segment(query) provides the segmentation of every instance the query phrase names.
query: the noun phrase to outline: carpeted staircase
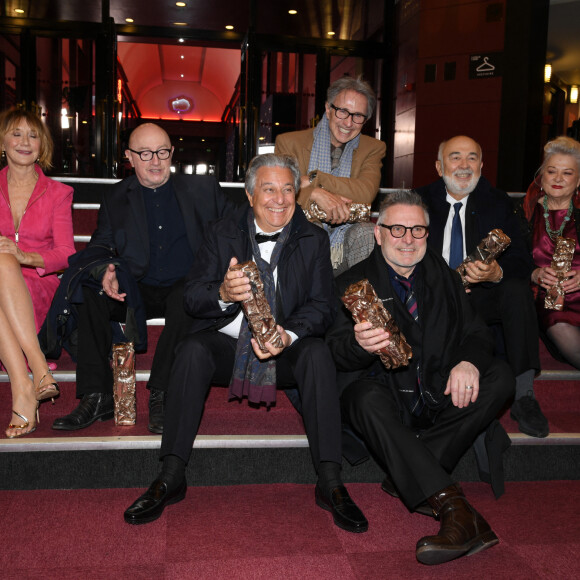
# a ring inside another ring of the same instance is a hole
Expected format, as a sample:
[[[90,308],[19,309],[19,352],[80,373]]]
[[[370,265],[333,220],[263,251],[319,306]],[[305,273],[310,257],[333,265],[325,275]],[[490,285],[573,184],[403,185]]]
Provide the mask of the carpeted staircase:
[[[0,490],[138,487],[147,486],[159,468],[157,456],[161,437],[147,432],[148,392],[145,388],[153,352],[163,320],[149,322],[150,347],[147,353],[137,355],[138,381],[138,423],[131,427],[116,427],[113,421],[99,422],[84,430],[73,432],[54,431],[50,428],[55,418],[69,413],[77,404],[75,397],[75,365],[65,352],[59,361],[55,376],[61,387],[61,395],[54,406],[49,403],[42,404],[38,429],[30,436],[9,441],[0,430],[0,455],[3,467]],[[246,402],[227,402],[227,390],[215,387],[211,390],[188,470],[189,485],[217,485],[272,483],[313,483],[315,479],[301,418],[284,395],[271,410],[250,408]],[[550,423],[550,436],[544,439],[531,438],[518,432],[516,423],[505,412],[501,420],[512,440],[512,446],[504,455],[506,481],[580,479],[580,372],[554,360],[542,346],[542,372],[535,382],[536,396]],[[96,226],[96,205],[77,206],[74,211],[75,229],[80,249]],[[344,462],[343,479],[352,482],[380,482],[383,471],[371,460],[355,467]],[[469,450],[456,469],[455,476],[459,481],[480,481],[473,453]],[[0,408],[4,410],[5,424],[9,423],[10,391],[6,373],[0,373]],[[75,195],[75,200],[92,201],[85,195]]]

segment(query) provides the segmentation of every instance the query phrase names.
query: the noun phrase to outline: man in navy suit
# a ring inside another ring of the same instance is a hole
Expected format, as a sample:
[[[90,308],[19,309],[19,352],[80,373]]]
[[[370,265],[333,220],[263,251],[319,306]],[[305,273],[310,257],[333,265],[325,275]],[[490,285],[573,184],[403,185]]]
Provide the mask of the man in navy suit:
[[[529,283],[533,264],[531,256],[527,250],[509,196],[504,192],[494,188],[481,174],[482,164],[482,152],[479,144],[467,136],[456,136],[440,144],[436,166],[440,179],[429,185],[415,190],[422,196],[428,207],[431,220],[428,245],[441,254],[453,269],[460,263],[492,229],[499,228],[512,239],[507,250],[489,264],[478,261],[467,264],[467,279],[470,283],[468,291],[472,304],[486,323],[500,328],[507,360],[516,376],[516,396],[510,413],[518,423],[520,431],[534,437],[546,437],[549,432],[548,422],[542,413],[533,391],[534,376],[539,369],[539,339],[537,319]]]
[[[162,433],[165,395],[176,345],[189,329],[192,320],[185,315],[183,307],[184,278],[194,262],[194,256],[201,242],[203,231],[207,223],[222,216],[228,208],[235,207],[220,188],[215,178],[208,176],[171,175],[173,147],[167,133],[159,126],[149,123],[139,126],[132,132],[126,154],[136,174],[121,181],[103,196],[98,218],[98,224],[89,244],[91,248],[104,247],[122,260],[129,274],[137,283],[147,318],[165,317],[165,326],[158,341],[148,384],[150,390],[149,409],[149,431]],[[109,359],[112,341],[111,321],[127,321],[127,288],[120,288],[115,264],[111,263],[96,276],[101,279],[102,290],[83,287],[84,303],[78,305],[78,338],[77,387],[78,406],[68,415],[54,420],[53,429],[74,430],[85,428],[97,420],[113,418],[113,378]]]
[[[268,154],[253,158],[246,176],[246,192],[250,206],[239,214],[225,217],[208,230],[185,288],[185,308],[194,319],[191,333],[180,343],[172,370],[161,450],[162,470],[147,491],[124,512],[125,522],[132,524],[144,524],[159,518],[166,506],[184,500],[187,488],[185,470],[200,423],[210,385],[229,386],[229,397],[269,406],[275,403],[278,388],[298,388],[305,428],[318,481],[315,490],[315,501],[322,508],[331,512],[336,525],[350,532],[366,532],[368,521],[351,499],[341,480],[341,425],[335,367],[330,352],[323,339],[336,314],[334,287],[328,235],[321,228],[308,222],[295,200],[300,186],[300,171],[293,157]],[[263,352],[251,334],[240,303],[250,298],[250,279],[234,265],[253,260],[259,269],[267,301],[275,317],[281,342],[267,341]]]

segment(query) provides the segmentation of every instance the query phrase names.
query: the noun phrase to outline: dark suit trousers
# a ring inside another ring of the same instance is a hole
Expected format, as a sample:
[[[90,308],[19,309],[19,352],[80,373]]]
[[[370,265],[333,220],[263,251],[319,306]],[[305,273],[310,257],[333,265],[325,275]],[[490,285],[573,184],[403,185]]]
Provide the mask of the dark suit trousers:
[[[168,392],[160,457],[175,455],[188,462],[201,420],[207,395],[211,385],[228,386],[232,373],[237,341],[221,332],[212,330],[188,335],[178,346]],[[302,414],[315,468],[322,461],[341,463],[341,431],[339,403],[336,387],[336,371],[328,348],[322,339],[308,337],[299,340],[276,359],[277,388],[298,387],[302,404]]]
[[[434,423],[427,428],[421,429],[413,424],[414,419],[406,410],[402,410],[396,392],[385,384],[367,378],[353,382],[342,394],[341,401],[343,417],[365,441],[376,460],[387,471],[406,505],[412,509],[440,490],[454,483],[450,474],[463,454],[495,418],[509,397],[513,395],[514,381],[512,372],[504,361],[496,359],[488,371],[480,380],[480,392],[476,402],[460,409],[451,404],[439,413]]]
[[[536,311],[531,290],[527,281],[519,279],[507,279],[492,287],[479,287],[475,285],[471,290],[470,299],[476,311],[488,325],[501,325],[505,346],[505,352],[507,360],[516,376],[531,369],[540,370],[539,351],[539,331]]]
[[[113,379],[110,358],[112,343],[112,334],[111,321],[125,322],[126,308],[124,303],[110,299],[105,295],[85,287],[83,291],[84,301],[78,308],[78,329],[77,398],[89,393],[112,393]],[[182,280],[169,287],[157,287],[139,284],[147,318],[165,317],[165,326],[159,338],[153,360],[148,387],[167,391],[176,346],[190,329],[192,319],[185,312],[183,306],[184,281]]]

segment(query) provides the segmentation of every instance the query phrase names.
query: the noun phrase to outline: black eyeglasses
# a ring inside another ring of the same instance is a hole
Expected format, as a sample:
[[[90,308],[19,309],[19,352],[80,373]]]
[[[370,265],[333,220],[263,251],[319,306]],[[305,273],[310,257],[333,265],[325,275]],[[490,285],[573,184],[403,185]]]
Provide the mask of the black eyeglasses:
[[[363,124],[367,120],[367,116],[360,113],[350,113],[347,109],[341,108],[336,107],[334,104],[330,104],[330,106],[335,112],[336,117],[340,119],[346,119],[350,116],[352,117],[352,121],[357,124]]]
[[[420,225],[410,226],[409,227],[398,224],[391,225],[387,225],[380,223],[379,226],[390,230],[391,235],[396,238],[403,238],[406,234],[407,230],[411,230],[411,235],[416,239],[422,239],[427,235],[428,231],[428,227]]]
[[[148,161],[152,160],[153,156],[156,154],[159,160],[165,160],[169,158],[171,154],[171,149],[163,148],[156,151],[147,150],[139,151],[134,150],[129,148],[129,152],[130,151],[138,155],[142,161]]]

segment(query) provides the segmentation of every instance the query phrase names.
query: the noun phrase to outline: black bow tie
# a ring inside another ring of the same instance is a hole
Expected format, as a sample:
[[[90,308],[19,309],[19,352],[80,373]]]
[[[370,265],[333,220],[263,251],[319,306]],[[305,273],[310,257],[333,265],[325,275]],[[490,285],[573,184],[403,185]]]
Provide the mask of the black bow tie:
[[[255,238],[258,244],[264,243],[267,242],[275,242],[278,238],[280,234],[280,232],[279,232],[272,235],[267,235],[260,233],[255,234]]]

